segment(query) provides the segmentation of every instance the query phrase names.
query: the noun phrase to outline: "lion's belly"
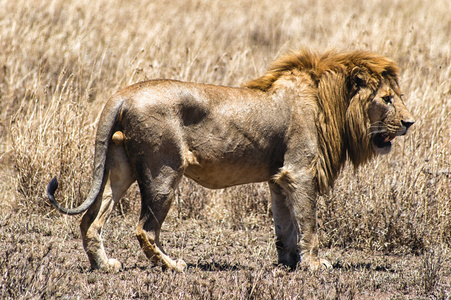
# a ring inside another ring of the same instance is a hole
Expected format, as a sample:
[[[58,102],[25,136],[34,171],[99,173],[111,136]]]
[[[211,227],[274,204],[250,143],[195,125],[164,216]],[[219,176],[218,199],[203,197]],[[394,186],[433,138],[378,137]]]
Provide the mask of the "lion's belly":
[[[221,163],[216,164],[190,165],[185,169],[185,176],[205,187],[213,189],[218,189],[243,184],[258,182],[268,181],[271,175],[267,166],[263,165],[255,166],[239,164]]]

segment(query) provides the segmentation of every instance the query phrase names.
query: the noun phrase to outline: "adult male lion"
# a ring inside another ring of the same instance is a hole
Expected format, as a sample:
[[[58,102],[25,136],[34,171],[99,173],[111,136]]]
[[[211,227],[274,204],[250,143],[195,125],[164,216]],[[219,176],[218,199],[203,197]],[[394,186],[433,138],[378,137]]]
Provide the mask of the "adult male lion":
[[[331,186],[348,157],[356,167],[376,154],[385,154],[390,151],[392,138],[405,134],[414,121],[404,104],[398,84],[398,68],[394,62],[384,57],[369,52],[327,53],[321,55],[307,51],[298,51],[284,56],[274,62],[267,73],[239,88],[181,82],[170,80],[154,80],[135,84],[113,95],[102,112],[96,137],[94,167],[91,189],[87,198],[79,207],[72,209],[63,208],[53,199],[57,184],[55,177],[48,185],[47,193],[52,203],[64,214],[77,214],[87,210],[80,224],[83,243],[93,269],[116,271],[122,266],[118,260],[107,258],[100,236],[101,229],[114,205],[134,181],[138,181],[142,199],[142,207],[136,234],[144,253],[152,262],[182,272],[187,266],[182,260],[173,260],[164,253],[159,242],[160,229],[170,207],[174,191],[183,174],[205,187],[214,189],[255,182],[267,181],[270,187],[277,240],[278,262],[293,267],[302,259],[313,269],[332,266],[326,260],[317,258],[318,246],[316,215],[316,196]]]

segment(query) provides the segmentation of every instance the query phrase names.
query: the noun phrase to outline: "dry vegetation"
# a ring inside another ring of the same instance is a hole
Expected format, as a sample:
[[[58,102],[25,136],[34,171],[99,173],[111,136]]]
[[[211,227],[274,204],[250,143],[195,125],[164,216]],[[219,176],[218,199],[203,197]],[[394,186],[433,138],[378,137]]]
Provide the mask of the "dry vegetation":
[[[270,0],[213,1],[204,0],[160,1],[85,0],[75,1],[53,0],[0,0],[0,191],[3,196],[0,205],[0,298],[7,298],[217,298],[342,299],[383,298],[428,298],[449,299],[451,295],[451,31],[451,5],[448,0],[426,1],[415,0],[379,1],[284,1],[282,6]],[[185,180],[179,191],[170,216],[164,225],[163,240],[172,257],[183,257],[190,266],[185,274],[166,272],[151,266],[140,250],[134,235],[139,199],[136,186],[129,192],[105,228],[106,252],[122,261],[125,270],[115,275],[91,272],[81,244],[76,218],[56,214],[43,195],[50,176],[57,175],[61,182],[58,198],[72,206],[82,201],[89,187],[96,117],[110,94],[126,85],[151,78],[167,78],[236,86],[261,74],[278,54],[301,47],[316,49],[371,50],[393,58],[402,67],[401,82],[407,102],[417,121],[408,136],[398,139],[392,153],[356,170],[347,167],[330,194],[319,201],[321,254],[333,261],[334,269],[329,272],[312,273],[302,269],[291,272],[277,266],[270,207],[265,183],[209,192]]]

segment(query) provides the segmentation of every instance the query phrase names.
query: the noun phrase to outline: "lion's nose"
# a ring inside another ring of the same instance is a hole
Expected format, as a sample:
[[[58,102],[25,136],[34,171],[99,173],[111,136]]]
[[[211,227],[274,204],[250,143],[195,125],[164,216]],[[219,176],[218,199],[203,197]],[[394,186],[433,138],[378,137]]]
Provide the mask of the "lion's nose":
[[[401,120],[402,125],[405,127],[405,131],[404,134],[406,134],[409,128],[410,127],[416,122],[412,119],[408,120]]]

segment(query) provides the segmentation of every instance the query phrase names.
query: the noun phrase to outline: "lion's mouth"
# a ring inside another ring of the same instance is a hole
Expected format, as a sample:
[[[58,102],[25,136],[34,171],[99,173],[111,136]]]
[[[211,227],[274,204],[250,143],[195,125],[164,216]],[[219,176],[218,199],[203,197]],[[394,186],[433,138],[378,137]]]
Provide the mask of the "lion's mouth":
[[[392,143],[390,142],[397,136],[391,136],[384,133],[379,133],[375,135],[374,140],[373,140],[375,145],[379,148],[383,148],[390,147]]]

